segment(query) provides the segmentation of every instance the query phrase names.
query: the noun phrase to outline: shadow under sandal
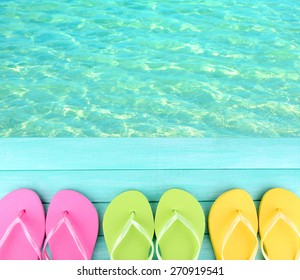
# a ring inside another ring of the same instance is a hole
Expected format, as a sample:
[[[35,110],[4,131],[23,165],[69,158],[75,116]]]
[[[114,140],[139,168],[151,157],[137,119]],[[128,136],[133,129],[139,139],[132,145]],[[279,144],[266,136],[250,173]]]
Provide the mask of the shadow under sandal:
[[[155,217],[156,250],[156,255],[159,260],[194,260],[198,259],[204,235],[205,225],[205,218],[203,210],[196,198],[186,191],[178,189],[170,189],[163,194],[158,204]]]
[[[224,193],[216,199],[209,212],[208,223],[210,237],[214,252],[217,260],[251,260],[255,259],[257,253],[258,247],[257,230],[258,232],[258,219],[255,205],[250,195],[245,191],[241,189],[233,189]]]
[[[109,254],[112,260],[151,260],[154,252],[153,238],[154,232],[154,223],[152,209],[146,197],[141,192],[133,190],[131,190],[120,194],[111,201],[105,212],[103,220],[103,228],[105,240]]]
[[[62,190],[57,193],[50,202],[46,219],[46,232],[47,236],[43,248],[43,258],[49,261],[50,257],[46,251],[48,244],[51,252],[51,258],[54,260],[91,260],[95,244],[97,239],[99,223],[97,211],[89,200],[81,194],[72,190]]]
[[[259,208],[259,230],[261,241],[261,250],[265,259],[268,260],[300,260],[300,199],[293,193],[287,190],[280,188],[274,188],[265,193],[261,201]]]
[[[41,259],[41,249],[45,235],[45,215],[43,206],[41,201],[37,194],[33,191],[28,189],[18,189],[7,194],[4,198],[0,200],[0,260],[34,260]]]

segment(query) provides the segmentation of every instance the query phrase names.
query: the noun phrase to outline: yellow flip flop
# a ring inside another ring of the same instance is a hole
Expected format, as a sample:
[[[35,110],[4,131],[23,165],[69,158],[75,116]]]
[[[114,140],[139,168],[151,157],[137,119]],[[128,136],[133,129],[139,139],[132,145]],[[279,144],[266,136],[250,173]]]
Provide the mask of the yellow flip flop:
[[[255,205],[250,195],[245,191],[241,189],[232,189],[219,196],[210,209],[208,220],[208,225],[211,242],[215,253],[216,259],[221,260],[251,260],[255,258],[258,248],[258,241],[257,237],[258,225],[258,219]]]
[[[261,201],[259,208],[259,232],[261,240],[261,250],[265,259],[270,260],[287,260],[300,259],[300,200],[294,193],[282,188],[274,188],[265,193]]]

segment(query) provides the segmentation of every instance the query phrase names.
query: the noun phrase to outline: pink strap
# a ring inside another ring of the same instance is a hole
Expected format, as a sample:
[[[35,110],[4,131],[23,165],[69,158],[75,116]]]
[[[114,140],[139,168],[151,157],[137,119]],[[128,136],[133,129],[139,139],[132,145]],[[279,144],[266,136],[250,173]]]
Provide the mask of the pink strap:
[[[8,227],[5,232],[0,241],[0,249],[7,240],[13,230],[16,225],[20,224],[25,235],[28,241],[36,253],[38,257],[39,261],[40,260],[42,259],[41,252],[40,248],[32,237],[23,221],[22,222],[22,217],[26,212],[26,210],[24,209],[20,211],[20,213],[12,222]]]
[[[43,259],[50,260],[50,258],[48,254],[47,253],[46,248],[49,242],[49,241],[53,236],[59,229],[63,224],[65,224],[70,233],[73,238],[78,249],[82,255],[84,259],[84,260],[88,260],[88,258],[85,250],[83,245],[80,240],[80,239],[76,233],[76,232],[70,221],[67,217],[68,213],[68,211],[66,211],[65,210],[64,215],[61,220],[57,223],[55,227],[51,229],[45,240],[42,253],[43,255]]]

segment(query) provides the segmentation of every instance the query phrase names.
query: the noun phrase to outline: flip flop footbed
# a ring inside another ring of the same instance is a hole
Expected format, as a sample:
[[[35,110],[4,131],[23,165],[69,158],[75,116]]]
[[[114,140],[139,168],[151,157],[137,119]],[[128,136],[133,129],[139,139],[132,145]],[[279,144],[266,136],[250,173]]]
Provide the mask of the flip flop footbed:
[[[275,188],[266,192],[261,201],[259,209],[259,229],[260,237],[263,238],[270,225],[270,223],[278,213],[280,213],[287,217],[296,227],[299,233],[300,231],[300,199],[293,193],[285,189],[279,188]],[[300,245],[299,242],[299,237],[294,229],[287,222],[279,218],[272,228],[266,236],[263,243],[264,249],[269,259],[280,260],[291,260],[295,258]]]
[[[163,260],[188,260],[193,259],[199,248],[202,244],[205,227],[205,218],[203,210],[201,206],[195,197],[186,191],[178,189],[170,189],[162,195],[157,207],[155,218],[155,231],[156,237],[159,237],[162,233],[161,238],[159,242],[159,250]],[[178,219],[162,234],[165,227],[174,216],[174,214],[183,217],[188,224],[188,226]],[[192,231],[194,231],[198,239],[198,242],[197,240]]]
[[[15,219],[19,216],[22,211],[21,219],[25,226],[29,234],[37,245],[39,249],[41,249],[45,234],[45,215],[43,206],[41,201],[37,194],[31,190],[27,189],[19,189],[7,194],[4,198],[0,200],[0,241],[2,238],[6,231]],[[23,229],[20,224],[16,224],[0,249],[0,259],[21,260],[33,260],[38,259],[37,253],[33,248],[26,236]]]
[[[78,237],[86,253],[88,259],[91,259],[98,234],[99,221],[97,211],[89,200],[84,196],[76,191],[68,190],[64,190],[57,193],[50,202],[46,219],[46,234],[48,235],[52,229],[56,227],[67,212],[67,217],[71,224],[74,231]],[[82,253],[79,249],[70,231],[64,223],[49,240],[49,246],[51,253],[52,259],[57,260],[80,260],[84,259]]]
[[[147,239],[135,226],[131,226],[116,248],[115,247],[116,242],[124,232],[124,227],[127,225],[131,218],[144,229],[148,237],[152,240],[154,232],[154,223],[152,209],[146,197],[140,192],[132,190],[120,194],[111,201],[105,212],[103,220],[103,227],[105,240],[109,253],[112,254],[114,259],[123,260],[144,260],[148,259],[149,252],[151,245]],[[114,247],[115,249],[113,253],[112,251]]]
[[[257,243],[257,239],[245,224],[241,222],[238,223],[232,232],[230,236],[226,236],[231,227],[234,220],[236,219],[237,215],[242,215],[251,225],[255,233],[257,233],[258,227],[258,219],[255,205],[250,195],[246,191],[239,189],[233,189],[224,193],[216,199],[209,212],[208,223],[210,238],[215,254],[217,260],[222,259],[222,254],[224,259],[231,260],[246,260],[250,258]],[[225,239],[226,245],[223,247]]]

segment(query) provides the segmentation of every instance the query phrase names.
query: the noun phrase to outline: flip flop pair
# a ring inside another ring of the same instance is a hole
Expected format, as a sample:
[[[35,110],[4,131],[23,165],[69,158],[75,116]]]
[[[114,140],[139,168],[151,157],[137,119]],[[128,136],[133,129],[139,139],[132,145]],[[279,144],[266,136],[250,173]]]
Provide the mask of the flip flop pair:
[[[251,197],[246,191],[239,189],[235,189],[228,191],[223,194],[216,200],[211,208],[208,219],[208,224],[211,241],[217,260],[251,260],[255,259],[259,247],[258,232],[260,237],[260,248],[265,259],[270,260],[291,260],[300,258],[300,199],[293,193],[287,190],[280,188],[274,188],[265,193],[260,203],[258,215],[257,214],[255,205]]]
[[[20,189],[7,194],[4,198],[0,200],[0,259],[5,260],[33,260],[50,259],[47,250],[48,244],[51,252],[52,259],[59,260],[67,259],[71,260],[91,259],[98,232],[98,216],[96,210],[88,199],[79,193],[71,190],[64,190],[57,193],[52,199],[48,209],[46,219],[43,205],[39,197],[34,191],[27,189]]]
[[[178,189],[171,189],[163,194],[158,204],[154,221],[151,207],[147,199],[141,192],[132,190],[123,193],[112,200],[104,214],[103,222],[104,238],[112,260],[152,260],[155,251],[158,259],[171,260],[197,259],[200,251],[204,234],[205,224],[205,217],[201,206],[197,200],[192,195],[185,191]],[[153,240],[154,232],[156,236],[156,241],[155,246]]]

